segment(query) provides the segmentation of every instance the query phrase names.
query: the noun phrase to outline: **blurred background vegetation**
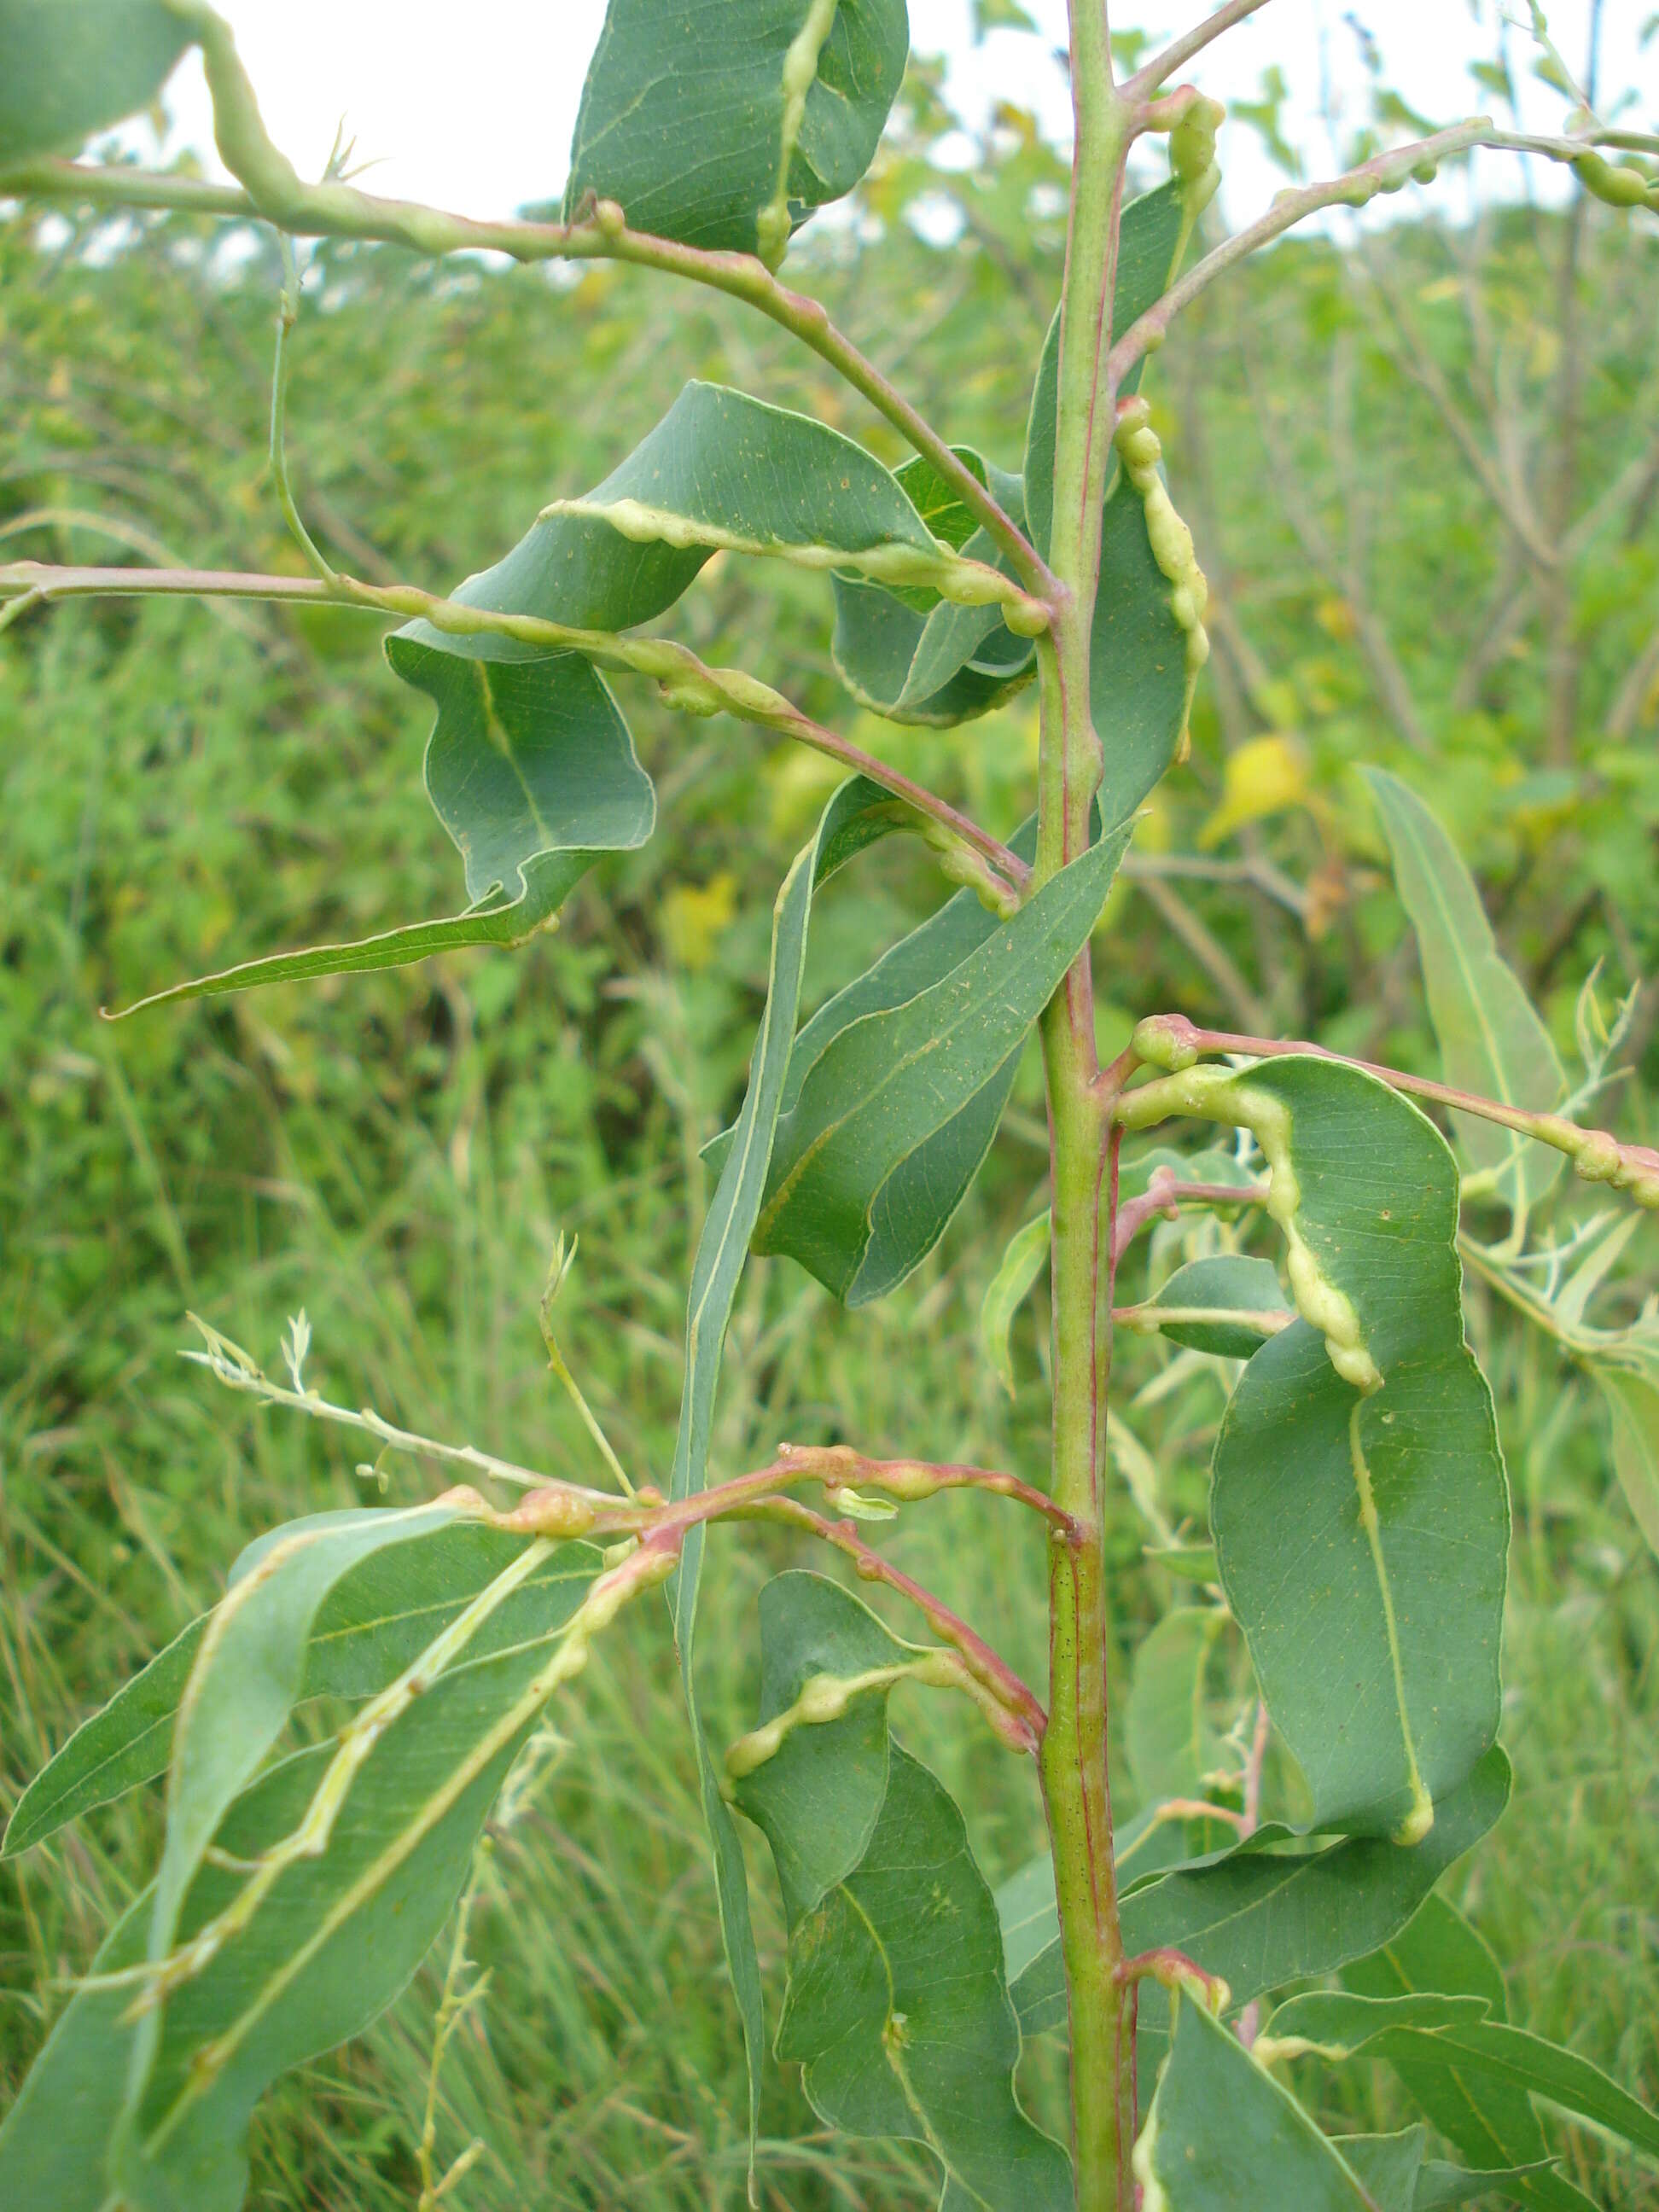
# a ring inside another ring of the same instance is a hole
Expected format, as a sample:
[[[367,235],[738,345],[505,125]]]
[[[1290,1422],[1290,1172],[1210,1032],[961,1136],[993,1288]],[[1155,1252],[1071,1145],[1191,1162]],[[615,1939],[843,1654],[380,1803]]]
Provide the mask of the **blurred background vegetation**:
[[[394,682],[356,612],[106,600],[32,615],[9,634],[0,673],[0,1811],[78,1719],[217,1594],[234,1550],[274,1521],[363,1494],[349,1440],[250,1408],[177,1359],[192,1309],[271,1363],[286,1316],[306,1309],[328,1395],[531,1462],[604,1478],[541,1351],[535,1308],[556,1234],[581,1240],[559,1314],[568,1355],[626,1464],[659,1478],[672,1447],[684,1279],[708,1191],[697,1151],[737,1102],[763,993],[771,897],[836,773],[742,726],[674,718],[643,685],[623,694],[663,808],[647,849],[602,865],[531,947],[100,1023],[98,1010],[257,952],[456,909],[461,872],[420,791],[425,702]],[[1204,301],[1148,378],[1174,489],[1212,581],[1214,659],[1199,693],[1191,758],[1156,798],[1097,940],[1103,1049],[1158,1008],[1436,1070],[1415,956],[1355,763],[1386,763],[1440,810],[1571,1064],[1577,993],[1599,962],[1607,1004],[1659,967],[1659,227],[1583,201],[1551,211],[1522,200],[1451,229],[1428,215],[1287,244]],[[741,2199],[740,2071],[683,1717],[661,1619],[643,1608],[586,1679],[482,1870],[470,1947],[489,1985],[449,2043],[436,2110],[440,2161],[484,2145],[452,2200],[469,2207],[719,2207]],[[326,247],[311,258],[289,415],[301,505],[342,566],[442,589],[499,556],[550,496],[596,482],[695,374],[813,410],[897,461],[890,434],[776,333],[730,304],[613,269],[532,272]],[[1655,1564],[1612,1480],[1601,1401],[1549,1344],[1473,1287],[1472,1321],[1495,1384],[1516,1503],[1504,1737],[1518,1771],[1513,1810],[1452,1883],[1509,1968],[1511,2012],[1659,2099],[1659,1597]],[[178,219],[84,222],[15,216],[0,225],[0,542],[11,556],[296,570],[263,459],[276,266],[268,240]],[[714,1465],[735,1473],[787,1437],[1047,1469],[1042,1297],[1016,1322],[1012,1401],[979,1352],[978,1305],[1009,1234],[1044,1202],[1045,1142],[1034,1061],[989,1166],[936,1256],[889,1303],[849,1316],[783,1261],[753,1266],[733,1330]],[[854,221],[801,241],[803,281],[951,434],[1018,465],[1031,368],[1060,282],[1063,172],[1026,117],[999,114],[965,169],[929,159],[952,120],[921,68]],[[1005,831],[1025,811],[1036,742],[1032,695],[959,732],[905,731],[857,712],[835,680],[821,582],[717,558],[673,621],[704,656],[749,667]],[[284,2085],[256,2126],[256,2203],[370,2209],[411,2204],[447,1946],[371,2036]],[[155,1843],[156,1802],[141,1794],[0,1877],[0,2094],[8,2095]],[[1132,1346],[1120,1404],[1157,1473],[1111,1524],[1120,1668],[1179,1587],[1145,1557],[1148,1524],[1199,1525],[1221,1389],[1215,1362]],[[882,1540],[1042,1680],[1042,1544],[984,1500],[913,1510]],[[794,2081],[772,2072],[766,2098],[768,2205],[909,2209],[933,2201],[927,2160],[820,2136]],[[824,900],[811,954],[815,998],[855,973],[938,897],[924,865],[889,846]],[[916,1705],[899,1724],[959,1790],[993,1880],[1038,1845],[1032,1779]],[[703,1644],[712,1713],[735,1733],[751,1711],[754,1592],[798,1551],[775,1534],[713,1547]],[[1603,1119],[1652,1143],[1659,991],[1644,991]],[[1653,2182],[1584,2131],[1559,2130],[1568,2172],[1607,2206],[1659,2206]],[[1650,1223],[1630,1243],[1597,1312],[1628,1317],[1659,1246]],[[759,1937],[776,1992],[781,1919],[761,1873]],[[1169,1228],[1133,1265],[1164,1270],[1198,1230]],[[1056,2054],[1036,2051],[1030,2093],[1053,2120]]]

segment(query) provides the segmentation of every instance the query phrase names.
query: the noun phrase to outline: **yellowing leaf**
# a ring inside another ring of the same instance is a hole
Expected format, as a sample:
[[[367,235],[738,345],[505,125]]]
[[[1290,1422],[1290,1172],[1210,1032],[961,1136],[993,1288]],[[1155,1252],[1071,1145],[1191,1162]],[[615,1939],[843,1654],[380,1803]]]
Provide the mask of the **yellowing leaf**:
[[[1221,802],[1201,829],[1198,842],[1207,850],[1220,843],[1245,824],[1306,803],[1309,793],[1305,754],[1297,738],[1285,734],[1271,734],[1247,742],[1227,758]]]

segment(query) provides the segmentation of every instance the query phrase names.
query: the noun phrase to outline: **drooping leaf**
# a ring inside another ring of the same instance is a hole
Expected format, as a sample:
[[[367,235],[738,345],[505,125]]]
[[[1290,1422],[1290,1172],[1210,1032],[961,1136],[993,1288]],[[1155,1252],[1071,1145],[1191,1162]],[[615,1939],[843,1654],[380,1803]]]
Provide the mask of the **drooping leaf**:
[[[1465,1784],[1437,1805],[1435,1825],[1423,1843],[1407,1848],[1379,1838],[1355,1838],[1295,1850],[1291,1830],[1267,1823],[1247,1844],[1195,1864],[1174,1868],[1127,1890],[1122,1905],[1124,1942],[1131,1954],[1173,1946],[1227,1981],[1238,2005],[1297,1979],[1322,1975],[1374,1951],[1405,1928],[1444,1871],[1494,1825],[1508,1800],[1510,1771],[1501,1750],[1492,1750]],[[1065,2025],[1066,2003],[1050,1874],[1048,1881],[1047,1924],[1042,1920],[1043,1861],[1029,1869],[1021,1905],[1023,1957],[1010,1982],[1023,2027],[1030,2033]]]
[[[1051,1238],[1051,1216],[1047,1210],[1020,1229],[1010,1241],[982,1302],[980,1320],[980,1340],[987,1360],[1012,1398],[1015,1391],[1011,1343],[1012,1320],[1047,1264]]]
[[[934,919],[939,928],[923,943],[920,931],[826,1009],[801,1033],[755,1240],[757,1251],[788,1253],[850,1305],[883,1296],[914,1268],[942,1234],[993,1139],[1024,1040],[1094,925],[1128,836],[1126,830],[1103,837],[940,977],[899,1000],[890,994],[956,937],[955,902]]]
[[[307,1749],[268,1770],[230,1802],[189,1881],[173,1932],[180,1947],[198,1943],[191,1972],[174,1980],[135,2022],[131,2008],[144,1982],[81,1990],[65,2010],[0,2131],[0,2202],[88,2212],[118,2200],[138,2212],[234,2212],[246,2190],[246,2129],[252,2106],[277,2074],[358,2032],[403,1988],[455,1902],[488,1805],[571,1656],[559,1635],[600,1567],[600,1554],[585,1544],[557,1548],[498,1537],[512,1547],[513,1644],[481,1658],[482,1636],[356,1747],[350,1735]],[[99,1955],[97,1972],[139,1970],[147,1954],[157,1904],[152,1891],[131,1908]]]
[[[1650,2112],[1589,2061],[1527,2031],[1488,2017],[1485,2000],[1478,1996],[1421,1992],[1382,1997],[1343,1991],[1311,1991],[1292,1998],[1273,2014],[1270,2031],[1276,2039],[1301,2039],[1340,2058],[1368,2055],[1440,2065],[1494,2080],[1504,2087],[1536,2095],[1620,2136],[1659,2161],[1659,2115]]]
[[[44,153],[73,153],[89,135],[144,108],[155,100],[193,35],[187,20],[161,0],[0,0],[0,167],[17,163]]]
[[[825,2122],[854,2133],[924,2141],[945,2169],[944,2205],[1000,2212],[1070,2212],[1073,2184],[1066,2154],[1025,2118],[1012,2086],[1021,2039],[1006,1984],[996,1905],[969,1849],[960,1814],[938,1780],[888,1737],[888,1670],[911,1655],[852,1595],[816,1576],[779,1577],[763,1595],[762,1726],[788,1718],[769,1756],[748,1762],[734,1784],[737,1803],[769,1838],[779,1870],[789,1927],[789,1986],[776,2045],[780,2060],[801,2064],[805,2094]],[[828,1717],[815,1717],[799,1703],[813,1685],[858,1686],[821,1701]]]
[[[1590,2200],[1564,2177],[1548,2170],[1548,2145],[1538,2116],[1525,2092],[1445,2062],[1446,2054],[1426,2051],[1415,2057],[1395,2054],[1390,2062],[1414,2102],[1446,2138],[1478,2169],[1516,2168],[1511,2192],[1526,2204],[1547,2207],[1548,2212],[1591,2212]],[[1344,1986],[1377,1998],[1432,1990],[1475,1995],[1486,2002],[1489,2019],[1502,2021],[1506,2014],[1504,1978],[1497,1960],[1477,1931],[1441,1895],[1431,1895],[1408,1923],[1377,1949],[1341,1967]]]
[[[952,724],[986,713],[1032,678],[1035,643],[1009,631],[997,607],[955,605],[921,587],[889,589],[850,574],[838,573],[834,580],[836,619],[831,655],[845,684],[860,702],[896,721],[925,725]],[[897,480],[938,538],[967,557],[1006,568],[1006,563],[957,491],[920,455],[896,471]],[[952,450],[1018,525],[1024,520],[1021,479],[998,469],[970,447]]]
[[[441,1528],[460,1517],[455,1508],[439,1505],[408,1510],[370,1510],[334,1516],[270,1542],[236,1583],[211,1618],[195,1656],[176,1723],[167,1789],[167,1825],[151,1920],[149,1956],[160,1960],[173,1950],[179,1914],[209,1844],[230,1803],[252,1778],[287,1723],[302,1685],[307,1648],[319,1609],[344,1574],[377,1549]]]
[[[465,658],[402,634],[387,641],[387,653],[397,673],[431,695],[439,712],[425,760],[427,787],[434,810],[462,854],[471,907],[456,916],[396,927],[367,939],[264,957],[153,994],[125,1010],[337,973],[375,971],[471,945],[521,944],[551,921],[568,893],[602,852],[638,848],[655,827],[655,795],[616,702],[591,664],[570,653],[516,659],[482,653]]]
[[[306,1648],[300,1696],[370,1697],[384,1687],[504,1569],[523,1547],[521,1540],[480,1524],[453,1522],[387,1544],[347,1571],[318,1609]],[[87,1809],[114,1800],[167,1769],[179,1704],[210,1614],[197,1620],[73,1735],[19,1798],[6,1830],[3,1850],[7,1856],[30,1849]],[[565,1545],[483,1624],[470,1650],[477,1658],[545,1631],[554,1618],[549,1605],[572,1580],[592,1580],[599,1556],[583,1545]]]
[[[1210,1513],[1224,1588],[1248,1642],[1263,1695],[1313,1794],[1315,1826],[1420,1837],[1437,1797],[1456,1787],[1493,1741],[1499,1712],[1498,1658],[1509,1526],[1507,1491],[1489,1391],[1463,1336],[1458,1251],[1459,1176],[1445,1141],[1411,1103],[1358,1069],[1304,1055],[1264,1061],[1245,1073],[1193,1070],[1194,1111],[1253,1128],[1273,1168],[1268,1209],[1286,1234],[1291,1291],[1303,1317],[1254,1353],[1229,1404],[1215,1447]]]
[[[1556,1107],[1567,1086],[1553,1042],[1521,983],[1500,954],[1470,873],[1437,817],[1405,784],[1382,769],[1364,771],[1393,857],[1397,890],[1415,933],[1429,1007],[1449,1084],[1517,1107],[1547,1110]],[[1522,1216],[1547,1192],[1564,1167],[1560,1153],[1521,1141],[1502,1128],[1473,1116],[1458,1116],[1459,1143],[1474,1168],[1496,1173],[1498,1194]]]
[[[841,787],[826,807],[814,840],[798,855],[775,902],[767,1005],[751,1060],[749,1085],[698,1244],[688,1302],[683,1391],[670,1486],[671,1498],[682,1500],[705,1489],[715,1398],[727,1326],[766,1184],[793,1043],[811,904],[817,886],[842,864],[894,827],[891,800],[878,787],[857,777]],[[764,2031],[763,2001],[741,1845],[702,1728],[695,1686],[695,1641],[705,1533],[701,1523],[688,1532],[671,1596],[671,1607],[711,1846],[726,1955],[742,2019],[749,2068],[750,2158],[757,2127]]]
[[[1258,1315],[1275,1323],[1289,1320],[1285,1295],[1273,1265],[1263,1260],[1234,1253],[1198,1259],[1178,1268],[1159,1289],[1151,1304],[1173,1311],[1240,1315],[1237,1322],[1224,1319],[1184,1322],[1170,1319],[1161,1322],[1162,1333],[1176,1344],[1219,1356],[1249,1359],[1260,1347],[1268,1328],[1252,1324],[1248,1316]]]
[[[1659,1555],[1659,1382],[1621,1368],[1599,1363],[1592,1370],[1610,1408],[1613,1465],[1633,1518],[1656,1555]]]
[[[1353,2171],[1301,2106],[1201,2005],[1188,1998],[1178,2004],[1171,2046],[1133,2159],[1147,2203],[1164,2212],[1237,2212],[1241,2205],[1273,2205],[1277,2212],[1377,2212]]]
[[[1228,1763],[1223,1737],[1210,1719],[1206,1695],[1206,1675],[1217,1637],[1225,1625],[1225,1613],[1212,1607],[1192,1606],[1170,1610],[1143,1639],[1136,1651],[1127,1709],[1125,1735],[1130,1768],[1144,1801],[1199,1797],[1208,1776]]]
[[[868,166],[902,76],[909,46],[905,0],[611,0],[583,91],[571,151],[565,203],[567,219],[578,218],[590,197],[619,203],[631,227],[701,248],[757,252],[775,265],[793,228],[815,209],[850,191]]]

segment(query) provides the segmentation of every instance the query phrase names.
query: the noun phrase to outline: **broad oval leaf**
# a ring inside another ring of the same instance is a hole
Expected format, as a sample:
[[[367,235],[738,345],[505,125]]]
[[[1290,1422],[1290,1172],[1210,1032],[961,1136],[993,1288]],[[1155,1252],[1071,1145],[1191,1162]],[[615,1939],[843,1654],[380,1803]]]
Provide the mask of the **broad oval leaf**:
[[[10,165],[45,153],[73,153],[88,137],[150,105],[194,36],[187,19],[163,0],[3,0],[0,6],[0,165]]]
[[[1178,2004],[1171,2043],[1132,2163],[1147,2204],[1162,2212],[1237,2212],[1242,2205],[1273,2205],[1275,2212],[1376,2212],[1376,2205],[1336,2145],[1322,2136],[1308,2113],[1200,2003],[1185,1998]]]
[[[1435,1825],[1424,1842],[1408,1848],[1378,1838],[1354,1838],[1297,1850],[1292,1831],[1268,1823],[1246,1843],[1196,1864],[1173,1868],[1126,1890],[1122,1905],[1124,1942],[1130,1954],[1172,1946],[1228,1982],[1237,2004],[1370,1954],[1406,1929],[1442,1875],[1495,1825],[1509,1798],[1510,1771],[1501,1750],[1492,1750],[1465,1784],[1437,1805]],[[1012,1994],[1027,2033],[1065,2025],[1066,1997],[1052,1882],[1046,1861],[1034,1863],[1016,1899],[1020,1918],[1019,1964],[1010,1967]]]
[[[974,926],[953,900],[926,941],[919,932],[821,1014],[798,1041],[793,1102],[781,1121],[754,1249],[792,1255],[848,1304],[859,1305],[886,1293],[916,1266],[941,1236],[993,1139],[1024,1039],[1093,927],[1128,838],[1127,830],[1104,836],[944,974],[908,996],[891,996]]]
[[[773,266],[782,258],[792,230],[816,208],[850,191],[868,167],[904,71],[909,46],[905,0],[611,0],[583,91],[570,154],[566,219],[578,219],[591,198],[619,203],[631,227],[701,248],[757,252]]]
[[[1415,934],[1431,1019],[1449,1084],[1518,1108],[1547,1110],[1555,1109],[1567,1086],[1553,1041],[1516,976],[1501,956],[1472,877],[1437,817],[1404,783],[1382,769],[1364,771],[1393,857],[1396,886]],[[1564,1167],[1563,1156],[1475,1116],[1455,1117],[1460,1145],[1474,1167],[1490,1173],[1519,1223],[1551,1187]]]
[[[789,1924],[789,1984],[776,2045],[780,2060],[801,2064],[804,2089],[823,2120],[852,2133],[924,2141],[945,2168],[944,2203],[994,2212],[1071,2212],[1070,2160],[1022,2112],[1012,2082],[1021,2036],[1006,1988],[996,1905],[970,1853],[960,1814],[936,1778],[888,1738],[885,1671],[911,1655],[852,1595],[817,1577],[793,1574],[770,1584],[763,1611],[763,1723],[788,1713],[815,1680],[878,1678],[830,1718],[796,1725],[734,1784],[738,1804],[767,1836],[778,1866]]]
[[[1508,1496],[1489,1390],[1464,1338],[1458,1253],[1459,1174],[1445,1142],[1416,1107],[1371,1076],[1341,1064],[1301,1054],[1263,1062],[1244,1073],[1192,1070],[1194,1111],[1254,1130],[1273,1170],[1267,1208],[1286,1234],[1291,1290],[1303,1317],[1250,1358],[1225,1413],[1213,1455],[1211,1515],[1222,1580],[1275,1722],[1310,1783],[1316,1826],[1421,1838],[1436,1801],[1466,1777],[1495,1738],[1499,1707],[1498,1662],[1509,1525]]]

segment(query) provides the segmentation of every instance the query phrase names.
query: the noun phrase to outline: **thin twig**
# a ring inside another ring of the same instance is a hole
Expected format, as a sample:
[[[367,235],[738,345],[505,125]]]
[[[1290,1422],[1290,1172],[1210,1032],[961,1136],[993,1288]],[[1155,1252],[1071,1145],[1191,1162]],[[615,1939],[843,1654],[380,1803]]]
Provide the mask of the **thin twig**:
[[[1217,39],[1267,4],[1267,0],[1227,0],[1227,3],[1189,32],[1172,42],[1127,81],[1121,88],[1124,98],[1142,100]]]
[[[863,774],[921,815],[938,823],[992,868],[982,881],[994,897],[1011,896],[1030,872],[1024,862],[949,802],[804,713],[781,694],[743,672],[710,667],[687,647],[668,640],[635,638],[474,607],[404,585],[374,586],[342,575],[334,581],[237,571],[65,567],[21,562],[0,567],[0,594],[23,593],[32,603],[84,595],[221,598],[333,605],[424,621],[447,635],[501,634],[554,651],[577,651],[603,667],[639,674],[659,683],[672,696],[793,738]],[[0,606],[0,628],[15,617]]]
[[[1127,331],[1115,339],[1108,361],[1109,387],[1116,390],[1133,362],[1164,342],[1176,316],[1222,275],[1315,213],[1334,205],[1363,206],[1379,193],[1398,191],[1414,179],[1427,183],[1439,163],[1478,149],[1538,155],[1568,165],[1581,160],[1601,140],[1600,132],[1577,138],[1501,131],[1490,117],[1475,118],[1377,155],[1340,176],[1279,193],[1267,212],[1206,254]]]

